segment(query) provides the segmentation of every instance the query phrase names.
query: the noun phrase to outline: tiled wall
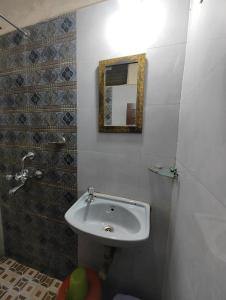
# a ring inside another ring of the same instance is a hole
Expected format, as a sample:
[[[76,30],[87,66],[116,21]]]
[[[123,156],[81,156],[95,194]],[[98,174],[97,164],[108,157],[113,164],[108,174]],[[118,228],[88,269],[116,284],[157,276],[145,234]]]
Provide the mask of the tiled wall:
[[[216,6],[216,1],[212,0],[203,2],[192,0],[189,21],[188,41],[187,45],[180,112],[177,157],[177,164],[179,175],[179,182],[174,186],[171,226],[168,281],[164,299],[169,300],[221,300],[226,299],[226,249],[225,245],[226,237],[226,186],[225,182],[226,174],[226,100],[226,20],[225,16],[226,4],[225,0],[219,0]]]
[[[186,43],[187,26],[189,11],[189,0],[169,0],[160,1],[167,14],[166,18],[167,23],[155,44],[151,44],[153,31],[148,28],[149,32],[146,37],[150,47],[141,51],[146,53],[147,61],[147,70],[145,82],[144,117],[143,134],[126,134],[98,133],[98,119],[97,68],[100,60],[128,55],[137,54],[130,43],[131,49],[126,51],[121,50],[121,43],[117,44],[115,39],[110,39],[106,32],[108,24],[112,24],[112,16],[122,12],[125,23],[130,11],[120,11],[121,7],[118,0],[109,0],[92,6],[81,9],[77,13],[77,34],[78,38],[77,51],[78,77],[78,188],[79,193],[84,192],[88,186],[94,186],[97,191],[148,202],[152,204],[151,224],[152,229],[150,239],[142,246],[122,249],[117,251],[107,282],[111,295],[106,298],[111,299],[115,293],[125,292],[144,300],[161,299],[160,293],[164,276],[164,266],[166,245],[168,230],[169,209],[171,202],[171,181],[151,173],[147,167],[157,165],[168,166],[174,163],[176,154],[179,109]],[[79,236],[79,263],[97,267],[101,265],[103,256],[103,247]],[[150,5],[156,6],[156,0],[149,0]],[[136,50],[137,38],[134,33],[134,46]],[[145,27],[141,34],[145,37]]]
[[[77,264],[77,238],[65,223],[63,217],[65,212],[77,198],[77,183],[76,100],[76,19],[73,13],[29,27],[31,34],[30,39],[26,39],[16,31],[0,37],[0,157],[1,199],[3,226],[6,255],[14,258],[23,263],[60,278],[66,275]],[[44,172],[44,177],[40,180],[33,180],[16,193],[15,197],[8,197],[8,191],[10,184],[5,181],[5,174],[13,174],[20,170],[21,156],[32,150],[37,155],[31,164]],[[67,140],[65,146],[53,147],[48,143],[59,140],[62,136]]]

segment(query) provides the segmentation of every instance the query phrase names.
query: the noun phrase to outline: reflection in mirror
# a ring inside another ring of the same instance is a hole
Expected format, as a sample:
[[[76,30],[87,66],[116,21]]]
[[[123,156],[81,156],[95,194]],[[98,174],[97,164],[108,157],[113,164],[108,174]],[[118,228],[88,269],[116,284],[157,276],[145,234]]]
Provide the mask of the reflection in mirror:
[[[100,61],[99,66],[99,97],[100,95],[99,104],[99,128],[100,132],[134,132],[138,133],[142,132],[143,97],[144,95],[144,79],[145,53],[136,55]]]
[[[105,67],[105,94],[104,101],[105,99],[104,108],[104,126],[136,126],[136,107],[137,85],[137,79],[138,63],[134,63],[128,63],[109,66]]]

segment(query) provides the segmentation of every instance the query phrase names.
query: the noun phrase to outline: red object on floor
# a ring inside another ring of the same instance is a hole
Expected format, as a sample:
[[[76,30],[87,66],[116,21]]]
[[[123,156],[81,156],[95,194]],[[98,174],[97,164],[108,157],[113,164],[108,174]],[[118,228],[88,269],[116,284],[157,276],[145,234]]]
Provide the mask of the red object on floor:
[[[61,285],[58,293],[57,300],[66,300],[66,295],[68,287],[69,289],[70,280],[70,276],[66,277],[66,278]]]
[[[101,283],[99,278],[95,271],[94,271],[91,269],[86,269],[86,273],[89,287],[88,295],[86,296],[85,300],[101,300],[102,295],[101,288]],[[68,276],[63,282],[60,288],[58,293],[57,300],[66,300],[66,296],[68,288],[69,288],[70,280],[70,276]]]

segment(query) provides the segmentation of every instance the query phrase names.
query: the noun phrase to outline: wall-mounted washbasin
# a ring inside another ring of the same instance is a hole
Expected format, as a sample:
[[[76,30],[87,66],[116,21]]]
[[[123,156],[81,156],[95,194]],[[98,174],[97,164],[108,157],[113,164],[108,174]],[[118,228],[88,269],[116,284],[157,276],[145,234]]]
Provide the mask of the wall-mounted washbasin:
[[[94,193],[93,201],[89,201],[89,196],[88,192],[82,195],[78,200],[65,214],[65,219],[73,230],[78,233],[84,233],[94,237],[104,244],[112,246],[120,247],[132,245],[145,240],[148,239],[150,230],[150,206],[145,203],[133,200],[98,193]]]

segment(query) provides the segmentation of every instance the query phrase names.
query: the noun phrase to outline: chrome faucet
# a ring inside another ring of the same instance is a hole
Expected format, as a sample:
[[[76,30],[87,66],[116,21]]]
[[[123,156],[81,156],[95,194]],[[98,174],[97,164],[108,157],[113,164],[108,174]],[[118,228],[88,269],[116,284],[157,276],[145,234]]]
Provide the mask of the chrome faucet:
[[[28,152],[21,160],[21,171],[17,173],[14,175],[6,175],[6,180],[10,181],[14,178],[16,182],[17,181],[21,183],[17,186],[9,190],[9,195],[11,195],[11,196],[16,193],[17,190],[24,186],[28,179],[31,178],[35,177],[38,178],[42,178],[42,171],[38,170],[36,170],[33,168],[25,168],[25,160],[29,158],[31,160],[33,160],[35,156],[35,153],[31,152]]]
[[[90,203],[94,201],[94,197],[96,197],[94,195],[95,191],[94,187],[90,186],[92,187],[88,187],[87,192],[88,190],[88,197],[86,201],[88,203]]]
[[[24,170],[25,165],[25,161],[28,157],[30,160],[33,160],[35,156],[35,153],[33,152],[29,152],[24,156],[23,156],[21,160],[22,162],[22,170]]]
[[[11,196],[15,194],[17,190],[18,190],[22,187],[23,187],[25,183],[21,183],[21,184],[9,190],[9,195]]]

